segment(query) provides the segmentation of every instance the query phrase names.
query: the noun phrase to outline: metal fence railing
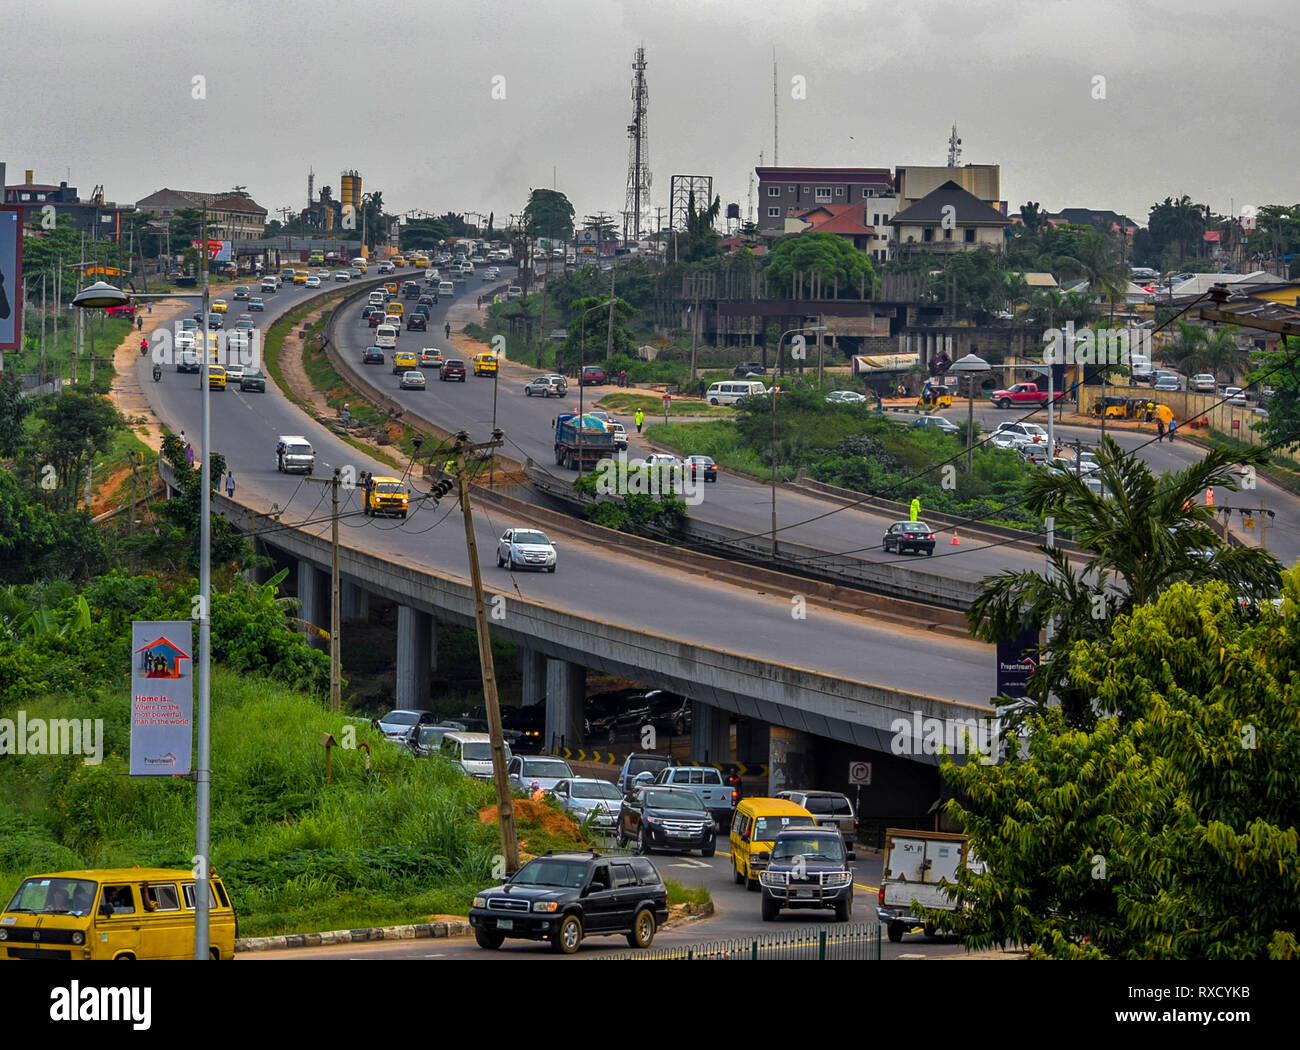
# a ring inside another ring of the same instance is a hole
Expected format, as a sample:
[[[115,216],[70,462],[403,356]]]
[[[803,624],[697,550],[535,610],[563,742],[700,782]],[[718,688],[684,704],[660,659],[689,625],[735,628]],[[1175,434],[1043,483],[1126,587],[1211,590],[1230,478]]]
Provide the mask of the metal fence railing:
[[[602,957],[623,960],[800,960],[819,961],[880,960],[882,956],[881,927],[873,922],[819,927],[795,928],[752,936],[685,945],[677,945],[623,953]]]

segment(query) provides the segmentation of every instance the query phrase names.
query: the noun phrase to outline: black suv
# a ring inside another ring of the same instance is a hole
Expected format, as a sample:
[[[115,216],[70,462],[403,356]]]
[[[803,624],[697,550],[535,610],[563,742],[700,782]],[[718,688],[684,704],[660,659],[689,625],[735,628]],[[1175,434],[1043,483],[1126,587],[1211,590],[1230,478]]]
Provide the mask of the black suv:
[[[847,922],[852,913],[853,891],[853,873],[848,864],[843,838],[837,827],[800,827],[788,828],[778,834],[773,844],[769,865],[760,875],[762,919],[766,921],[774,921],[783,908],[800,909],[834,909],[836,921]]]
[[[699,795],[688,789],[647,784],[635,786],[623,799],[619,816],[618,845],[624,848],[630,839],[635,839],[639,853],[647,853],[651,848],[685,852],[698,848],[704,858],[715,856],[718,827]]]
[[[585,934],[610,935],[625,934],[630,946],[644,948],[651,944],[658,926],[668,918],[666,887],[653,863],[642,857],[608,857],[595,852],[550,852],[527,863],[505,884],[476,894],[468,917],[480,948],[499,949],[506,938],[549,940],[555,952],[575,954]]]
[[[733,369],[733,376],[742,378],[749,375],[766,375],[767,369],[759,362],[742,362]]]

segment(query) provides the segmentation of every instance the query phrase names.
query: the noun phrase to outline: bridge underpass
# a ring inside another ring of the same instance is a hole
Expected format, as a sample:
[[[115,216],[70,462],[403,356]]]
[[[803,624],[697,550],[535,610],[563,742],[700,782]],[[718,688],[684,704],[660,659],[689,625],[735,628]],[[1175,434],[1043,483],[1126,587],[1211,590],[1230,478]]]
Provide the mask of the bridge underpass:
[[[487,587],[493,634],[517,646],[523,704],[546,704],[545,741],[585,752],[583,721],[587,671],[592,670],[691,697],[690,754],[697,760],[768,768],[763,794],[800,786],[848,791],[848,762],[865,759],[881,772],[880,780],[861,797],[866,821],[876,814],[912,819],[925,814],[940,793],[935,757],[923,755],[897,757],[890,753],[891,723],[900,718],[971,719],[989,714],[986,708],[848,680],[596,621]],[[438,623],[474,628],[472,594],[468,583],[340,546],[341,597],[345,619],[364,619],[376,597],[396,605],[396,707],[428,708],[430,674],[436,666]],[[258,537],[258,545],[294,567],[304,621],[327,628],[329,620],[329,541],[306,530],[279,527],[237,503],[216,496],[214,506],[240,528]],[[749,792],[761,790],[751,777]]]

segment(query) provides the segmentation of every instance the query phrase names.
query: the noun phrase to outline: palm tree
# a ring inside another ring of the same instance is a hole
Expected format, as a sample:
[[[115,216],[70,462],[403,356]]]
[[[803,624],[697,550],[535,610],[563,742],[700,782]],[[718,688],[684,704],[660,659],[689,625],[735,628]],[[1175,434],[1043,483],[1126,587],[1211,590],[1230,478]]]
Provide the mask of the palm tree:
[[[1092,295],[1104,295],[1110,305],[1110,316],[1113,323],[1116,301],[1124,298],[1128,283],[1130,271],[1123,263],[1115,245],[1099,234],[1089,234],[1079,241],[1072,256],[1064,256],[1057,262],[1064,272],[1072,272],[1086,278]]]
[[[1025,507],[1036,514],[1055,517],[1059,529],[1075,533],[1078,545],[1092,560],[1076,569],[1067,553],[1058,548],[1039,547],[1049,561],[1049,575],[1010,571],[983,579],[981,593],[966,614],[973,635],[990,642],[1054,626],[1054,636],[1038,651],[1038,668],[1030,678],[1031,706],[1045,706],[1050,693],[1057,695],[1069,724],[1084,728],[1093,720],[1093,696],[1070,682],[1068,662],[1071,651],[1081,641],[1105,647],[1113,618],[1153,601],[1174,582],[1227,581],[1239,595],[1255,598],[1275,596],[1280,585],[1280,565],[1272,555],[1258,548],[1229,548],[1212,526],[1212,512],[1197,502],[1208,487],[1238,490],[1236,466],[1266,462],[1265,451],[1212,449],[1203,459],[1179,472],[1158,477],[1145,464],[1106,437],[1098,452],[1098,477],[1106,492],[1098,495],[1077,474],[1036,473],[1029,481]]]
[[[1177,333],[1171,345],[1170,357],[1181,371],[1190,374],[1194,371],[1212,372],[1219,380],[1236,378],[1246,373],[1251,367],[1253,352],[1240,346],[1232,332],[1226,328],[1197,326],[1191,325],[1180,319],[1175,319]]]

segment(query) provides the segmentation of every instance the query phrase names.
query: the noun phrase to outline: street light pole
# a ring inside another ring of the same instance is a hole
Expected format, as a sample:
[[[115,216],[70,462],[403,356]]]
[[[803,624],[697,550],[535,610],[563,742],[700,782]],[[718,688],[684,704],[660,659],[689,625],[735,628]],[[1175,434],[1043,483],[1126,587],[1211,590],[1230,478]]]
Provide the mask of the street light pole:
[[[211,458],[209,360],[208,340],[210,307],[208,249],[206,235],[206,209],[200,220],[201,309],[203,350],[201,368],[201,435],[200,584],[199,654],[197,730],[196,795],[196,849],[197,863],[195,897],[195,960],[209,959],[210,831],[210,725],[211,593],[210,523],[211,513]]]
[[[578,454],[578,474],[580,478],[583,473],[583,463],[582,456],[583,434],[584,396],[583,373],[585,361],[585,324],[586,316],[594,311],[608,307],[612,318],[613,306],[620,299],[611,296],[608,302],[596,304],[582,313],[580,323],[580,350],[579,373],[577,379],[579,386],[579,410],[576,427]]]

